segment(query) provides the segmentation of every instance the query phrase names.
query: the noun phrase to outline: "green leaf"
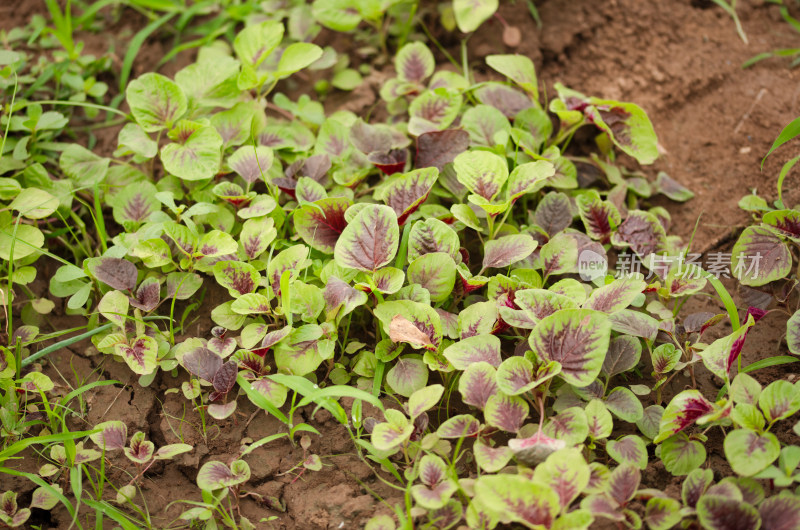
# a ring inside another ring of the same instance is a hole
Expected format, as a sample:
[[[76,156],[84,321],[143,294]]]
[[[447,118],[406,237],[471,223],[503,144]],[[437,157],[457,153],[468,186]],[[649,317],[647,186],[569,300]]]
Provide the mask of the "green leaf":
[[[727,433],[724,442],[724,448],[726,457],[733,470],[738,474],[744,476],[752,476],[763,470],[778,458],[780,454],[780,443],[775,435],[768,432],[760,434],[748,429],[736,429]]]
[[[109,167],[110,159],[106,158],[102,158],[85,148],[77,144],[71,144],[62,152],[59,162],[61,168],[64,172],[74,183],[76,187],[85,188],[92,188],[97,184],[102,182],[106,177]]]
[[[279,78],[284,78],[310,65],[322,56],[323,51],[320,47],[314,44],[302,42],[297,42],[289,45],[283,52],[276,71],[274,75]]]
[[[136,122],[140,125],[145,132],[149,133],[172,128],[180,117],[187,112],[187,98],[179,86],[174,82],[162,75],[154,73],[147,73],[132,81],[126,89],[126,99]]]
[[[312,10],[315,20],[324,26],[335,31],[344,32],[348,32],[354,30],[362,20],[359,8],[360,1],[356,0],[314,0],[312,6]]]
[[[706,450],[702,443],[696,440],[690,440],[683,432],[678,434],[664,440],[661,446],[661,458],[665,466],[666,470],[676,476],[680,476],[688,474],[694,470],[698,469],[706,460]]]
[[[486,63],[492,68],[501,74],[511,79],[527,92],[531,95],[532,99],[538,100],[538,92],[537,81],[534,64],[532,60],[526,56],[522,55],[490,55],[486,57]]]
[[[761,165],[762,169],[766,158],[775,150],[782,145],[800,135],[800,116],[785,126],[774,142],[767,154],[763,157]]]
[[[453,9],[455,17],[459,30],[465,33],[469,33],[474,31],[486,20],[494,14],[497,9],[499,4],[498,0],[453,0]]]
[[[182,179],[191,181],[209,179],[215,176],[220,170],[223,142],[222,138],[214,128],[209,126],[201,126],[193,122],[182,120],[171,133],[171,137],[180,141],[167,144],[161,150],[161,159],[166,171]]]
[[[427,289],[430,294],[431,302],[441,302],[447,299],[453,290],[456,272],[456,264],[449,255],[441,252],[428,253],[416,259],[409,265],[407,273],[408,280],[410,284],[416,283]]]
[[[284,27],[281,22],[273,20],[250,25],[238,33],[234,41],[233,46],[237,56],[242,63],[252,68],[257,68],[275,49],[282,42],[284,31]]]
[[[760,394],[758,398],[758,404],[767,420],[767,421],[772,422],[788,418],[800,409],[800,393],[794,385],[784,380],[776,380],[769,384]]]

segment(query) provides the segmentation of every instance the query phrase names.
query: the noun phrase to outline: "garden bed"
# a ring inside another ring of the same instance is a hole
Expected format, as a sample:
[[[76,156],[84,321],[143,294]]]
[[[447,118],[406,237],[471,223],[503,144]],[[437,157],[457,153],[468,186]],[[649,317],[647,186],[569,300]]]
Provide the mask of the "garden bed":
[[[641,199],[648,207],[664,207],[672,218],[667,234],[680,236],[705,263],[719,254],[730,254],[743,229],[754,221],[752,215],[739,207],[739,200],[754,189],[771,204],[777,197],[775,182],[787,155],[781,151],[760,164],[782,126],[800,113],[797,70],[774,58],[742,70],[742,62],[763,51],[796,46],[796,34],[782,21],[778,6],[751,1],[736,7],[750,44],[743,43],[731,19],[713,3],[693,0],[656,3],[626,0],[601,3],[567,0],[537,0],[540,28],[524,2],[503,2],[496,16],[472,33],[465,48],[476,82],[506,79],[485,63],[488,55],[520,53],[534,60],[542,102],[556,97],[556,82],[596,98],[636,103],[648,114],[658,138],[658,161],[641,167],[633,157],[618,153],[616,163],[654,183],[661,171],[694,193],[693,199],[679,204],[662,195]],[[199,413],[181,389],[196,377],[181,367],[161,370],[148,386],[141,385],[137,374],[86,338],[49,355],[39,368],[57,385],[50,393],[54,400],[93,381],[118,381],[86,391],[71,406],[80,412],[65,416],[69,431],[87,431],[104,421],[123,421],[129,436],[140,430],[157,448],[171,444],[188,444],[193,450],[156,463],[142,476],[137,504],[150,513],[152,528],[178,528],[180,515],[202,499],[197,472],[209,461],[234,462],[249,443],[289,430],[284,422],[253,404],[243,392],[233,389],[228,401],[238,398],[236,412],[221,421]],[[242,497],[231,510],[237,521],[243,515],[259,529],[361,528],[376,515],[394,516],[396,506],[411,502],[394,476],[354,444],[349,431],[328,411],[309,404],[296,409],[293,425],[305,423],[321,434],[297,433],[297,440],[280,437],[242,457],[249,465],[250,477],[240,490],[256,494]],[[396,75],[393,61],[377,60],[354,91],[332,90],[323,102],[327,116],[343,109],[379,121],[390,117],[379,90]],[[787,354],[785,313],[770,312],[749,330],[740,358],[744,365]],[[206,271],[204,296],[173,338],[176,345],[197,338],[210,341],[218,332],[211,311],[231,300],[230,290],[214,283],[214,273]],[[37,260],[38,278],[28,286],[34,296],[53,300],[53,312],[42,318],[41,334],[87,325],[85,316],[66,314],[67,297],[55,297],[47,287],[60,264],[46,256]],[[126,38],[149,22],[134,12],[96,33],[78,33],[77,40],[86,40],[84,52],[100,55],[112,49],[112,71],[122,65]],[[724,381],[698,364],[695,371],[682,370],[657,391],[640,394],[642,406],[667,403],[694,385],[712,403]],[[659,490],[678,500],[685,476],[673,476],[648,443],[640,488]],[[363,55],[360,42],[351,35],[324,30],[314,42],[351,58],[351,66],[368,65],[376,57]],[[712,469],[716,480],[735,475],[724,448],[725,430],[717,428],[707,431],[705,468]],[[330,71],[303,71],[280,82],[276,89],[293,101],[314,93],[315,83],[330,76]],[[174,42],[154,37],[146,40],[132,67],[131,80],[153,70]],[[112,157],[117,147],[121,124],[77,134],[77,139],[101,157]],[[387,317],[372,305],[373,324],[351,332],[350,338],[374,350],[399,310]],[[27,524],[42,528],[68,528],[72,516],[58,503],[50,512],[35,508]],[[645,348],[638,369],[615,377],[615,386],[654,386],[653,368]],[[461,33],[440,29],[429,5],[424,20],[446,52],[461,59]],[[709,283],[703,296],[693,296],[681,309],[681,314],[727,312]],[[119,487],[141,469],[115,452],[104,469],[108,481]],[[1,465],[36,475],[46,461],[40,444]],[[454,385],[452,406],[427,410],[432,432],[452,415],[476,412],[463,402]],[[764,387],[777,380],[797,381],[797,364],[783,364],[750,373]],[[46,8],[27,1],[0,23],[3,31],[26,25],[32,13],[47,14]],[[17,491],[20,506],[29,506],[35,485],[28,478],[3,475],[3,490]],[[583,128],[573,137],[570,154],[582,158],[596,151],[594,128]],[[502,336],[503,358],[525,353],[528,329]],[[733,295],[743,321],[754,296],[732,279],[723,279],[723,284]],[[800,176],[790,171],[783,183],[783,202],[789,206],[800,203]],[[196,60],[194,51],[184,51],[157,71],[170,78]],[[797,441],[792,420],[783,421],[772,431],[786,447]],[[707,344],[734,332],[727,317],[702,335]],[[503,41],[503,21],[520,29],[520,44],[510,48]],[[613,437],[640,434],[635,423],[615,419]],[[476,476],[472,455],[452,465],[461,477]],[[474,258],[472,274],[478,270],[483,249],[464,236],[461,241]],[[614,468],[617,464],[600,443],[591,453],[597,462]],[[419,528],[443,528],[424,508],[417,513]],[[383,407],[399,409],[408,397],[381,394]],[[110,238],[123,231],[108,207],[104,212]],[[438,66],[456,72],[439,48],[428,42]],[[431,373],[426,384],[455,384],[448,372]],[[364,401],[362,415],[384,422],[382,411]],[[82,525],[91,527],[95,511],[85,504],[80,509]],[[636,499],[626,507],[644,517],[647,499]],[[195,299],[176,300],[174,314],[180,315]],[[332,369],[325,364],[313,371],[321,384]],[[321,466],[302,467],[310,455],[318,455]],[[508,432],[494,436],[500,446],[516,435]],[[353,397],[339,399],[350,418]],[[117,80],[106,74],[112,98]],[[55,481],[68,491],[67,475]],[[539,420],[532,405],[528,424]],[[382,177],[370,173],[373,188]],[[295,442],[308,435],[309,447]],[[596,516],[597,528],[609,521]],[[472,439],[461,450],[471,450]]]

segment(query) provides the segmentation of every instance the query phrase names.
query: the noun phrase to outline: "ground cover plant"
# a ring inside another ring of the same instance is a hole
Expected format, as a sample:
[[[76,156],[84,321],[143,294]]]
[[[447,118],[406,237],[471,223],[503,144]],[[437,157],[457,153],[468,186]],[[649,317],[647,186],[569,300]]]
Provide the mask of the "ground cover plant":
[[[443,44],[424,40],[412,26],[418,3],[314,1],[237,12],[233,4],[211,24],[213,38],[183,41],[177,46],[197,50],[196,59],[170,76],[150,71],[121,81],[117,105],[103,99],[109,87],[94,77],[109,67],[100,60],[82,57],[69,32],[71,13],[51,5],[52,32],[67,54],[56,66],[28,65],[27,56],[11,47],[1,53],[4,133],[0,159],[0,257],[4,258],[0,371],[1,474],[25,479],[28,489],[4,491],[0,522],[20,528],[38,511],[64,510],[75,528],[259,528],[273,525],[272,516],[247,517],[241,505],[250,500],[278,512],[282,502],[251,485],[261,455],[284,441],[299,449],[279,472],[299,480],[324,470],[328,457],[313,444],[324,436],[314,418],[325,413],[348,433],[350,450],[402,501],[365,522],[366,528],[587,528],[607,524],[623,528],[775,529],[800,527],[797,483],[800,382],[757,379],[764,369],[790,366],[800,354],[797,264],[800,209],[784,203],[782,184],[797,158],[780,172],[774,208],[756,194],[740,202],[756,218],[732,246],[730,270],[749,295],[741,308],[717,276],[692,260],[693,240],[673,235],[667,201],[686,202],[695,194],[665,173],[648,171],[661,152],[651,119],[636,103],[596,97],[557,82],[547,94],[529,56],[493,53],[476,65],[462,45],[461,63],[436,61]],[[124,383],[109,377],[64,388],[47,364],[69,346],[88,339],[101,361],[140,389],[162,385],[199,419],[198,432],[205,441],[223,427],[269,416],[279,426],[260,439],[241,439],[227,461],[201,454],[191,443],[158,440],[114,417],[90,421],[86,406],[96,388]],[[391,73],[380,90],[380,112],[365,114],[327,108],[308,94],[292,96],[282,91],[297,76],[331,76],[313,92],[358,89],[364,65],[351,65],[343,51],[313,43],[321,29],[352,33],[375,60],[389,60]],[[179,513],[168,520],[148,507],[143,481],[196,454],[195,489],[172,499]],[[787,352],[746,364],[740,356],[749,333],[768,314],[785,313]],[[497,2],[454,2],[436,10],[441,26],[469,34],[498,14]],[[103,114],[121,122],[111,154],[70,138]],[[172,2],[132,4],[151,15],[154,32],[180,12]],[[672,494],[648,482],[647,470],[656,461],[681,484]],[[83,325],[42,333],[56,304]],[[710,459],[705,445],[712,436],[722,440],[726,469]],[[38,462],[33,472],[16,467],[22,454]],[[715,312],[685,309],[711,297]],[[214,322],[205,334],[192,325],[200,315]],[[46,294],[31,287],[44,269]],[[686,388],[673,392],[675,378],[686,378]]]

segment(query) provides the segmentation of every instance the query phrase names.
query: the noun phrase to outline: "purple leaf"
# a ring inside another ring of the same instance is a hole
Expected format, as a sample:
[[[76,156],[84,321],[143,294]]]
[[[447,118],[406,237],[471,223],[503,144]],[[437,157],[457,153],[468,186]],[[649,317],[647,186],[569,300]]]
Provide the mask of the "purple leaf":
[[[496,108],[502,112],[507,118],[512,119],[521,111],[535,105],[528,96],[519,91],[500,83],[493,82],[489,82],[475,90],[475,94],[481,103],[489,105]]]
[[[759,513],[753,506],[738,500],[712,495],[704,495],[697,504],[697,510],[698,518],[703,527],[709,530],[757,530],[761,523]]]
[[[415,166],[417,169],[429,167],[435,167],[442,171],[444,170],[444,166],[452,162],[456,156],[465,151],[469,145],[469,136],[467,132],[459,129],[448,129],[441,131],[436,131],[428,132],[418,136],[417,141],[417,148]]]
[[[612,243],[616,246],[628,246],[640,257],[663,250],[666,246],[666,235],[663,226],[652,213],[635,210],[629,212],[628,216],[618,228],[611,238]]]
[[[512,234],[488,241],[485,245],[484,250],[483,268],[502,268],[524,259],[530,255],[537,247],[537,243],[530,235],[524,234]]]
[[[134,307],[146,312],[150,312],[157,307],[160,301],[160,283],[157,278],[149,277],[142,281],[137,289],[134,297],[130,298],[130,304]]]
[[[329,320],[342,317],[353,311],[357,307],[367,302],[367,294],[352,287],[347,283],[334,276],[330,276],[323,295],[326,306],[326,312]]]
[[[183,363],[186,369],[194,375],[208,382],[213,382],[215,376],[223,364],[223,359],[210,350],[204,347],[198,347],[183,356]]]
[[[797,497],[786,492],[778,495],[773,496],[765,500],[760,504],[759,509],[762,525],[762,530],[788,530],[795,529],[800,527],[800,501]]]
[[[369,154],[368,159],[373,164],[386,175],[389,176],[403,171],[405,167],[408,156],[408,153],[406,149],[394,149],[384,153],[379,153],[377,152]]]
[[[212,381],[215,391],[221,394],[228,394],[235,384],[238,371],[238,367],[236,362],[231,360],[222,365],[215,374]]]
[[[542,198],[536,210],[535,217],[536,224],[547,232],[551,237],[560,232],[572,224],[573,217],[571,209],[571,203],[568,196],[559,192],[550,192]]]
[[[94,277],[113,288],[119,290],[132,290],[136,285],[137,275],[138,271],[136,266],[128,260],[120,258],[104,257],[87,259],[87,266],[90,272]]]

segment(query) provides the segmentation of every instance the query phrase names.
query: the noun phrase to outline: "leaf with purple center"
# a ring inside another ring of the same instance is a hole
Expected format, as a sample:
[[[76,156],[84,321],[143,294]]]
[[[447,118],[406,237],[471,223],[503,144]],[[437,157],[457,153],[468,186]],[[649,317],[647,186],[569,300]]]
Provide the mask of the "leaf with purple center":
[[[714,411],[714,405],[703,397],[703,395],[697,390],[685,390],[674,397],[667,406],[662,417],[659,429],[659,435],[655,438],[654,443],[658,443],[683,430]]]
[[[431,302],[443,302],[449,297],[454,288],[456,271],[456,264],[449,255],[441,252],[435,252],[421,256],[410,263],[407,272],[409,284],[418,284],[429,291]]]
[[[161,204],[154,196],[158,189],[150,182],[145,180],[141,180],[134,186],[127,186],[112,197],[108,199],[109,204],[113,207],[113,216],[115,221],[125,227],[127,222],[137,225],[148,220],[151,215],[161,210]]]
[[[583,305],[584,308],[597,310],[606,313],[614,313],[626,308],[643,292],[647,285],[645,281],[638,278],[620,278],[594,290]]]
[[[159,305],[160,299],[160,283],[158,279],[154,277],[147,277],[139,285],[135,293],[135,296],[130,298],[130,305],[143,311],[148,312],[152,311]]]
[[[492,201],[499,194],[509,175],[507,163],[505,159],[495,154],[484,151],[468,151],[457,156],[454,161],[454,166],[459,182],[465,186],[469,191],[483,198],[488,201]]]
[[[445,439],[458,439],[464,437],[472,437],[477,435],[481,429],[481,424],[475,417],[469,414],[459,414],[461,415],[452,416],[440,425],[436,432],[439,437]]]
[[[786,277],[792,269],[792,257],[788,247],[774,229],[761,226],[749,226],[744,230],[731,251],[731,268],[733,275],[743,284],[749,286],[760,286]]]
[[[500,392],[496,392],[487,400],[484,411],[485,420],[487,424],[507,432],[517,433],[528,416],[529,410],[528,403],[523,399],[517,396],[510,396]]]
[[[215,176],[220,170],[223,140],[217,131],[213,127],[186,120],[182,120],[168,133],[173,142],[165,145],[161,148],[161,160],[165,170],[171,174],[188,181],[206,180]]]
[[[395,256],[399,243],[399,231],[396,214],[390,207],[378,205],[366,205],[344,229],[335,245],[334,256],[338,265],[367,272],[372,272],[390,263]]]
[[[187,97],[177,84],[162,75],[154,73],[147,73],[130,82],[126,90],[126,99],[131,109],[131,113],[136,121],[146,133],[154,132],[171,127],[187,110]]]
[[[529,528],[550,528],[560,509],[559,496],[548,486],[519,475],[484,475],[475,480],[475,495],[488,509],[496,514],[505,523],[518,522]]]
[[[570,505],[584,490],[589,483],[590,475],[590,469],[579,449],[575,448],[565,448],[550,454],[543,463],[539,464],[534,470],[533,481],[550,486],[558,495],[562,513],[566,513]]]
[[[145,434],[139,430],[131,438],[129,446],[122,448],[127,458],[140,465],[145,464],[153,458],[155,450],[155,446],[152,442],[145,439]]]
[[[218,461],[210,461],[204,464],[200,469],[197,476],[197,483],[201,490],[208,491],[212,491],[224,488],[236,486],[245,482],[250,479],[251,473],[248,464],[242,460],[235,460],[230,466]]]
[[[227,165],[249,184],[264,180],[273,162],[274,155],[270,148],[262,146],[258,146],[247,145],[239,148],[227,159]]]
[[[484,248],[483,269],[492,268],[503,268],[522,260],[529,256],[536,248],[538,244],[532,237],[526,234],[512,234],[492,240],[486,242]]]
[[[496,371],[493,365],[483,361],[470,364],[463,372],[459,380],[459,391],[465,404],[474,406],[482,410],[485,408],[489,399],[498,392],[496,381]]]
[[[275,238],[278,235],[274,225],[274,220],[270,218],[253,218],[244,222],[239,238],[240,245],[249,259],[252,260],[257,258],[266,251],[269,245]]]
[[[123,343],[115,345],[114,350],[115,354],[123,358],[134,373],[141,375],[146,375],[152,373],[157,367],[158,345],[157,341],[152,337],[145,335],[140,335],[128,344]]]
[[[762,525],[759,513],[753,506],[740,500],[732,499],[717,495],[704,495],[697,504],[697,514],[700,525],[709,530],[757,530]]]
[[[606,445],[606,450],[611,457],[620,464],[631,464],[643,470],[647,467],[648,457],[646,446],[644,442],[639,436],[633,435],[629,435],[623,437],[618,440],[609,440]]]
[[[724,447],[726,458],[735,472],[743,476],[753,476],[767,467],[780,456],[780,443],[774,434],[767,432],[761,434],[748,429],[735,429],[727,433],[724,442]]]
[[[432,90],[426,90],[412,101],[409,106],[409,112],[408,133],[414,136],[418,136],[422,134],[446,129],[457,117],[462,105],[463,99],[459,92],[445,88],[439,88]]]
[[[418,356],[412,355],[405,355],[397,361],[393,367],[386,373],[386,383],[393,391],[403,396],[410,397],[416,392],[424,388],[427,383],[429,373],[426,365]]]
[[[454,343],[444,350],[443,354],[457,370],[465,370],[471,365],[478,362],[486,362],[495,368],[499,367],[501,363],[500,348],[501,346],[500,339],[493,335],[476,335],[459,341]]]
[[[376,424],[371,434],[371,441],[373,446],[380,451],[390,451],[394,450],[409,439],[414,429],[414,425],[402,412],[392,409],[387,409],[383,412],[386,422]]]
[[[589,432],[588,421],[585,411],[580,407],[570,407],[549,418],[545,424],[543,431],[549,437],[563,441],[569,445],[581,444],[587,437]]]
[[[421,483],[411,486],[411,492],[414,499],[419,505],[427,509],[437,509],[443,507],[457,489],[455,482],[448,476],[448,469],[443,460],[437,456],[428,454],[422,457],[419,464],[419,479]]]
[[[562,309],[541,320],[529,337],[530,346],[538,357],[545,360],[560,362],[562,369],[560,375],[567,383],[577,386],[584,386],[594,381],[600,371],[609,344],[611,327],[610,321],[601,313],[586,309]]]
[[[800,244],[800,211],[796,210],[777,210],[765,213],[762,219],[762,224],[773,229],[780,235],[788,238]]]
[[[394,61],[398,79],[404,82],[420,84],[434,73],[435,63],[433,55],[426,45],[421,42],[413,42],[404,45],[398,51]]]
[[[382,200],[397,213],[398,225],[403,225],[411,214],[426,200],[439,175],[439,171],[435,168],[425,168],[416,170],[400,175],[394,176],[386,181],[373,195],[376,199]]]
[[[518,165],[513,169],[509,176],[506,189],[506,201],[513,202],[525,195],[530,193],[534,193],[546,185],[548,181],[555,173],[555,168],[550,162],[543,160],[536,160],[538,161],[525,163]]]
[[[589,192],[581,195],[577,198],[576,202],[579,214],[587,234],[593,239],[603,242],[608,242],[612,234],[620,224],[622,220],[619,212],[611,201],[602,201],[596,191],[592,190]]]
[[[124,422],[113,420],[115,421],[107,421],[94,426],[94,430],[99,429],[100,432],[90,435],[90,439],[99,447],[105,451],[119,450],[125,447],[127,443],[127,427]]]
[[[480,469],[488,473],[496,473],[506,466],[511,459],[513,455],[512,451],[506,446],[490,446],[479,438],[474,442],[473,449],[476,462]]]
[[[213,268],[213,272],[216,279],[219,284],[227,289],[230,295],[235,297],[254,292],[258,286],[261,279],[261,276],[253,266],[247,263],[236,261],[220,261],[215,264]]]

